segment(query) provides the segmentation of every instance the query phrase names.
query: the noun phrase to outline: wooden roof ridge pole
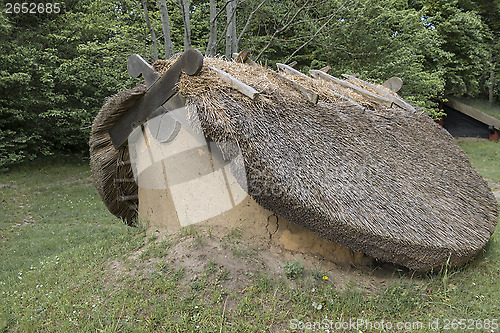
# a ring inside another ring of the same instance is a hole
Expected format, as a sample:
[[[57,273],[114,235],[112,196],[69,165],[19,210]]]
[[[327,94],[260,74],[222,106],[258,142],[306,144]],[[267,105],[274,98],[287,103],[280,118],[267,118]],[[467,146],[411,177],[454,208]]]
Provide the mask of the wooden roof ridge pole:
[[[302,94],[309,101],[315,105],[318,101],[318,94],[311,90],[285,77],[278,73],[276,73],[277,77],[283,81],[291,86]],[[233,54],[234,61],[238,63],[246,63],[252,66],[257,64],[249,57],[249,51],[250,50],[246,49],[238,53]]]
[[[348,80],[352,80],[352,83],[357,84],[365,85],[371,88],[377,92],[384,96],[387,94],[391,94],[392,93],[389,89],[382,86],[378,86],[369,82],[362,80],[355,76],[347,74],[342,74],[343,77]]]
[[[215,71],[220,78],[232,88],[237,90],[246,96],[253,100],[254,100],[258,97],[259,93],[259,92],[250,86],[242,82],[230,75],[230,74],[223,71],[212,66],[208,66],[211,70]]]
[[[367,110],[366,109],[365,107],[348,97],[337,92],[331,89],[329,89],[330,92],[337,97],[344,100],[349,103],[350,103],[350,106],[354,106],[358,108],[363,111]],[[330,66],[326,66],[322,68],[319,70],[326,73],[331,70],[331,68]]]
[[[309,73],[314,78],[320,78],[326,81],[332,82],[354,90],[356,91],[368,99],[389,107],[393,107],[392,106],[394,102],[384,97],[371,92],[356,85],[350,82],[343,80],[339,79],[319,70],[310,70]]]
[[[347,74],[343,74],[341,75],[350,80],[355,84],[357,83],[366,85],[374,90],[379,94],[384,97],[388,99],[400,107],[409,111],[416,111],[414,107],[400,98],[394,95],[391,91],[384,87],[378,86],[355,77]]]
[[[309,79],[309,77],[303,73],[285,64],[280,63],[276,63],[277,67],[287,73],[304,77]]]
[[[493,117],[484,113],[479,110],[458,101],[452,98],[447,97],[448,101],[444,104],[462,113],[467,115],[474,119],[475,119],[489,126],[493,126],[496,130],[500,130],[500,120]]]
[[[295,82],[291,79],[287,78],[279,73],[276,73],[277,77],[284,82],[288,84],[298,91],[310,102],[314,104],[317,104],[318,100],[318,94],[315,92],[307,88],[300,84]]]
[[[361,105],[348,97],[334,91],[330,89],[330,92],[336,96],[350,103],[352,104],[350,105],[357,107],[363,111],[364,111],[367,109]]]

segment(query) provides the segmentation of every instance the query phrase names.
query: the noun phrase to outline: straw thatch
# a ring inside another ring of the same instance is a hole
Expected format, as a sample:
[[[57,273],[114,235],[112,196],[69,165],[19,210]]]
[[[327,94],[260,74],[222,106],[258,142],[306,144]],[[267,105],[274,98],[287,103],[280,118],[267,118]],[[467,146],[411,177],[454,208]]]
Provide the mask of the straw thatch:
[[[340,243],[376,258],[403,265],[415,270],[427,270],[445,264],[458,265],[472,258],[487,242],[497,222],[498,206],[487,184],[475,170],[464,153],[454,142],[453,138],[424,114],[396,108],[388,108],[366,100],[354,91],[335,84],[303,77],[281,74],[319,94],[319,103],[309,103],[293,86],[285,84],[274,72],[265,68],[214,59],[204,59],[205,65],[199,75],[191,77],[182,74],[178,87],[181,93],[187,97],[190,108],[198,113],[205,135],[215,141],[236,143],[242,150],[247,177],[249,192],[259,204],[294,223],[309,229],[326,239]],[[253,101],[225,84],[208,65],[221,69],[260,92],[259,98]],[[172,62],[160,61],[153,65],[158,72],[164,73]],[[340,93],[358,104],[349,103],[340,98]]]
[[[133,223],[137,213],[137,208],[138,202],[136,198],[138,190],[137,184],[133,181],[134,177],[129,159],[129,153],[127,144],[122,145],[119,149],[115,149],[108,133],[109,129],[122,117],[124,113],[142,97],[146,91],[146,87],[142,85],[131,89],[123,91],[107,99],[94,121],[92,125],[89,144],[90,148],[90,164],[92,171],[94,184],[103,201],[110,212],[116,216],[121,218],[129,224]]]

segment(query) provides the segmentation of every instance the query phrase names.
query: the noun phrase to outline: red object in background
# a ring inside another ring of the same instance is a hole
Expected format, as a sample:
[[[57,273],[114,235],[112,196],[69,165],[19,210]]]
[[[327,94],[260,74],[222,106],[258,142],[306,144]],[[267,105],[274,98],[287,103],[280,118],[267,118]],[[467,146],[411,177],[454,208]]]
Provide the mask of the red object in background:
[[[495,132],[490,132],[489,135],[489,141],[494,141],[498,142],[499,140],[499,134],[498,130],[493,131]]]
[[[442,127],[444,126],[444,116],[443,116],[438,120],[433,120]],[[441,100],[439,103],[439,109],[442,113],[443,109],[443,103]]]

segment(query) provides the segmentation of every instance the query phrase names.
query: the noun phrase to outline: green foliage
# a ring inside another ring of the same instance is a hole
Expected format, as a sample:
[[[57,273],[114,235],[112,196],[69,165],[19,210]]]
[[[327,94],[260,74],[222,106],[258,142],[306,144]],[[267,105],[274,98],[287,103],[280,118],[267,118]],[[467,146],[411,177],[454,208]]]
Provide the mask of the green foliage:
[[[112,2],[96,4],[90,1],[81,1],[77,3],[68,3],[63,14],[43,15],[10,15],[2,14],[0,21],[4,29],[0,32],[0,51],[3,55],[0,61],[0,169],[27,159],[60,151],[85,153],[88,149],[87,145],[90,126],[105,97],[131,85],[132,81],[127,74],[125,60],[129,48],[124,39],[129,32],[108,24]]]
[[[482,74],[488,72],[491,55],[487,41],[490,36],[490,32],[478,14],[472,11],[466,11],[458,5],[458,1],[440,0],[442,1],[425,1],[421,13],[427,28],[436,31],[436,35],[440,42],[440,58],[432,60],[442,69],[446,83],[446,90],[447,94],[461,95],[465,94],[474,95],[480,91],[480,78]]]
[[[382,82],[393,76],[400,76],[405,83],[400,93],[406,99],[436,118],[441,115],[433,99],[449,95],[474,95],[484,92],[495,57],[498,52],[498,38],[493,38],[498,28],[499,7],[492,4],[488,5],[482,2],[456,1],[440,1],[369,0],[355,2],[333,1],[303,10],[297,17],[298,24],[293,24],[277,36],[262,58],[272,64],[286,61],[291,54],[302,45],[307,44],[291,59],[298,62],[297,67],[305,72],[310,68],[317,69],[329,64],[337,76],[343,73],[360,74],[360,78]],[[262,8],[249,31],[248,40],[240,45],[252,50],[257,55],[270,39],[269,35],[278,28],[303,5],[303,1],[296,2],[286,1],[279,4],[269,3]],[[334,13],[333,18],[320,33],[310,39],[329,18],[328,13]],[[250,11],[258,1],[242,10]]]
[[[372,0],[361,3],[352,10],[343,14],[343,19],[338,22],[338,33],[324,37],[324,42],[336,46],[321,55],[327,59],[335,59],[332,67],[338,75],[342,73],[354,74],[359,73],[362,78],[377,81],[381,83],[393,76],[401,77],[405,83],[400,94],[408,100],[431,114],[436,114],[435,105],[429,100],[433,97],[437,97],[442,94],[445,86],[442,69],[428,65],[428,59],[434,54],[441,54],[440,48],[441,44],[434,31],[428,29],[422,24],[421,13],[402,1],[390,1],[387,7],[376,0]]]

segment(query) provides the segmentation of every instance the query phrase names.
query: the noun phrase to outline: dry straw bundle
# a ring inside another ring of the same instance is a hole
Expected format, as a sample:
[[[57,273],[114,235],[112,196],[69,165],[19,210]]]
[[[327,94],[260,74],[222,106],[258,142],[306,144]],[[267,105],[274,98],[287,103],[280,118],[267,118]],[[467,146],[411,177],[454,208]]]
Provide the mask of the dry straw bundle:
[[[146,87],[142,85],[129,90],[123,91],[107,99],[94,121],[92,125],[89,143],[90,149],[90,164],[92,171],[94,184],[103,201],[111,213],[125,220],[128,224],[132,224],[136,215],[138,201],[136,197],[138,191],[137,184],[133,181],[134,177],[132,171],[129,159],[128,145],[124,144],[119,149],[115,149],[111,141],[108,131],[124,114],[131,107],[143,96],[146,91]]]
[[[205,135],[213,140],[238,144],[243,154],[249,192],[259,204],[294,223],[307,228],[326,239],[340,243],[376,258],[403,265],[415,270],[428,270],[444,264],[458,265],[467,261],[485,246],[497,222],[498,206],[487,184],[475,170],[464,153],[454,142],[453,138],[426,115],[396,107],[388,108],[366,100],[354,91],[336,84],[299,76],[283,75],[320,95],[318,104],[309,103],[294,87],[283,82],[276,73],[266,68],[215,59],[204,59],[205,64],[199,75],[191,77],[182,74],[178,87],[181,93],[188,98],[190,108],[198,112]],[[249,99],[223,82],[209,66],[221,69],[260,92],[256,100]],[[111,108],[125,108],[125,99],[116,95],[101,111],[119,115]],[[153,64],[158,73],[164,73],[172,62],[160,61]],[[346,102],[338,97],[340,93],[359,105]],[[133,93],[127,92],[130,101],[135,98]]]

